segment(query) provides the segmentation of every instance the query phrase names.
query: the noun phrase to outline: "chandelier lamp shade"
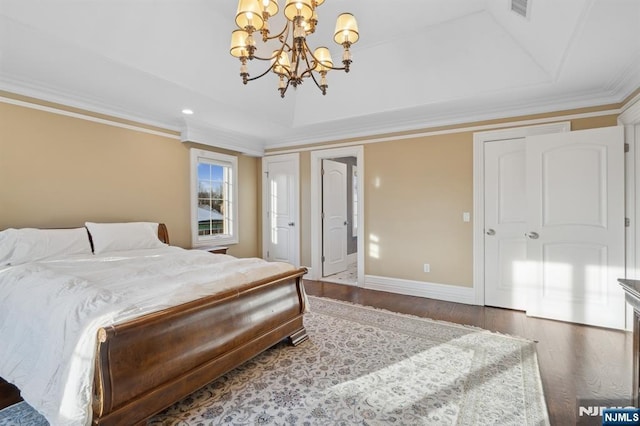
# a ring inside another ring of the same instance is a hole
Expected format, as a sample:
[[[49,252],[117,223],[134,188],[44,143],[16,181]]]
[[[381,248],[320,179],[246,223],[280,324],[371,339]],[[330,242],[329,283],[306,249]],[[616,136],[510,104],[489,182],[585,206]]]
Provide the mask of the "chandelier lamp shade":
[[[307,37],[315,32],[318,22],[317,8],[326,0],[285,0],[283,11],[285,20],[284,29],[272,36],[269,26],[269,20],[278,14],[280,8],[277,0],[239,0],[235,22],[238,28],[232,32],[231,39],[230,54],[241,61],[240,75],[244,84],[262,77],[271,72],[275,73],[279,79],[278,89],[282,98],[290,86],[296,88],[306,79],[311,79],[325,96],[328,87],[326,74],[331,70],[341,70],[348,73],[352,62],[350,47],[359,40],[358,26],[355,17],[349,13],[343,13],[337,17],[334,35],[334,41],[343,47],[342,66],[335,66],[328,47],[318,47],[312,50],[307,41]],[[266,61],[269,65],[261,74],[251,77],[248,70],[248,62],[253,60]],[[262,44],[259,54],[254,35],[257,31],[261,34]]]

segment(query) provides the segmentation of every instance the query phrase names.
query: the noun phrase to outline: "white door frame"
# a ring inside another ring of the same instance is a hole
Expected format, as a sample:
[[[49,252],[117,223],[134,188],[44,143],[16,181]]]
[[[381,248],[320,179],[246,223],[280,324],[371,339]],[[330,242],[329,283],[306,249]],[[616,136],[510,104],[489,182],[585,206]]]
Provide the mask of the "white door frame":
[[[293,250],[294,258],[292,262],[296,268],[300,266],[300,200],[299,157],[298,153],[276,155],[266,156],[262,158],[262,216],[262,257],[265,258],[268,247],[268,242],[270,235],[269,222],[267,218],[268,200],[269,194],[268,181],[263,174],[266,173],[268,163],[272,162],[287,161],[293,161],[294,187],[295,200],[293,200],[293,204],[295,211],[294,215],[296,232]]]
[[[357,246],[357,286],[364,286],[365,257],[364,252],[364,179],[365,172],[364,167],[364,150],[362,145],[346,147],[311,151],[311,258],[311,268],[309,274],[310,279],[317,280],[322,279],[322,232],[321,209],[322,204],[321,179],[321,163],[323,159],[330,159],[344,157],[356,157],[358,170],[357,177],[358,203]]]
[[[473,234],[473,284],[475,295],[475,304],[483,306],[485,302],[484,293],[485,287],[484,278],[485,274],[484,267],[485,258],[484,253],[484,212],[485,208],[484,201],[484,143],[491,141],[525,138],[527,136],[570,131],[570,121],[556,123],[479,132],[474,133],[473,148],[473,178],[474,194],[473,207],[474,211]]]

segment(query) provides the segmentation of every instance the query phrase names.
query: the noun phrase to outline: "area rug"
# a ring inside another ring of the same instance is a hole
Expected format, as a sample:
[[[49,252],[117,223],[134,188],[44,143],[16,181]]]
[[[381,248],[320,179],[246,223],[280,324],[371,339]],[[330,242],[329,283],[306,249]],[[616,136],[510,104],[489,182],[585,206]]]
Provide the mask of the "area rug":
[[[155,426],[218,425],[388,425],[545,425],[549,423],[537,362],[535,343],[528,340],[489,332],[481,329],[440,322],[322,298],[310,297],[311,312],[304,317],[310,339],[297,347],[281,343],[227,374],[151,419],[148,424]],[[2,418],[0,410],[0,426],[25,425]]]

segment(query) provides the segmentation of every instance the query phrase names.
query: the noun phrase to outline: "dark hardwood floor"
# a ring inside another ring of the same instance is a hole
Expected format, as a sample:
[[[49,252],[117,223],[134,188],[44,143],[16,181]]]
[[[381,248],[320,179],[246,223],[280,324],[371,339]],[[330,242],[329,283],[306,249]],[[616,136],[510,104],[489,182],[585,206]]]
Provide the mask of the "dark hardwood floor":
[[[0,409],[4,408],[18,402],[22,400],[20,396],[19,391],[16,387],[11,384],[6,382],[4,379],[0,378]]]
[[[622,401],[629,405],[631,400],[632,333],[528,317],[522,312],[496,308],[467,305],[363,289],[351,286],[305,280],[305,286],[309,295],[326,297],[423,317],[481,327],[488,330],[520,336],[537,341],[537,351],[544,391],[552,425],[572,425],[587,419],[578,417],[578,407],[582,401],[593,400],[593,405]],[[20,400],[16,388],[0,379],[0,409]]]
[[[578,416],[578,406],[586,402],[590,405],[602,405],[622,403],[631,406],[632,346],[633,336],[631,332],[626,332],[529,317],[521,311],[461,304],[370,290],[344,285],[313,281],[305,281],[305,287],[309,295],[326,297],[428,318],[475,326],[493,331],[522,337],[537,341],[537,351],[542,381],[551,424],[561,426],[579,424],[601,424],[601,420],[596,422],[589,418]]]

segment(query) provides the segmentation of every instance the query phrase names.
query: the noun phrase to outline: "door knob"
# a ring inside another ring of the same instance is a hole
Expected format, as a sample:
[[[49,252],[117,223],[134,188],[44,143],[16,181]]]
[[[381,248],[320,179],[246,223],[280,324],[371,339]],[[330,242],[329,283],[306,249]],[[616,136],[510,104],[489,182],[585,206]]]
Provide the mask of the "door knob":
[[[295,226],[295,223],[294,222],[290,222],[289,221],[288,226]]]
[[[525,236],[531,239],[537,239],[539,238],[539,234],[535,232],[529,232],[525,234]]]
[[[495,230],[490,228],[486,232],[487,235],[492,236],[496,234]]]

